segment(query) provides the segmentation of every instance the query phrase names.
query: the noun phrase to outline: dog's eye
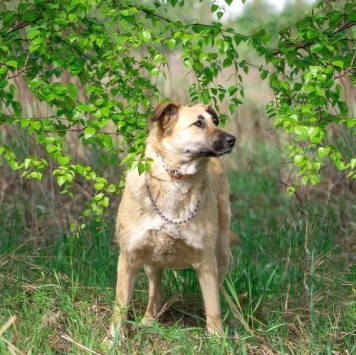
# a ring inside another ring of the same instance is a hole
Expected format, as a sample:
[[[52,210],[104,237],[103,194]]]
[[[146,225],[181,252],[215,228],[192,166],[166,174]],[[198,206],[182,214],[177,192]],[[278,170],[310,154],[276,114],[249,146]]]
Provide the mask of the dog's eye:
[[[219,119],[217,119],[213,118],[213,122],[215,126],[218,126],[219,124]]]
[[[198,127],[203,127],[204,126],[204,122],[201,120],[199,120],[195,122],[194,125]]]

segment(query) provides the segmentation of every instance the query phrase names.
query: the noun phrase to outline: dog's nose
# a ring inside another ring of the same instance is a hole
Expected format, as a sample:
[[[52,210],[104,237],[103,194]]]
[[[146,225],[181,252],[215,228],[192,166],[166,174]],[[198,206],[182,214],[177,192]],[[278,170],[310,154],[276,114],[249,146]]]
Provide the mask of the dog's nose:
[[[232,147],[234,146],[236,141],[236,137],[232,136],[234,135],[226,134],[225,139],[229,146]]]

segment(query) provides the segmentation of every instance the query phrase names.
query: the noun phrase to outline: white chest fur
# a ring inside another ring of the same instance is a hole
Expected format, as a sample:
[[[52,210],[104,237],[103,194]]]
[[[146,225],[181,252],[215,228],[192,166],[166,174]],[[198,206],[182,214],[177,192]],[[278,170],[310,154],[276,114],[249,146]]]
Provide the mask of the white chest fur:
[[[127,243],[126,242],[127,250],[131,251],[143,244],[148,236],[157,235],[157,244],[152,244],[153,247],[159,248],[166,238],[182,241],[189,247],[196,249],[204,249],[204,236],[207,222],[203,220],[204,196],[196,196],[192,190],[188,181],[178,181],[160,182],[159,187],[155,186],[152,190],[152,195],[157,207],[164,216],[173,221],[178,221],[187,219],[199,205],[199,213],[189,221],[183,224],[173,224],[164,220],[153,206],[151,201],[147,193],[144,176],[133,176],[128,176],[126,188],[131,190],[131,197],[135,199],[135,203],[136,207],[131,212],[135,214],[134,223],[130,223],[129,231],[125,231]]]

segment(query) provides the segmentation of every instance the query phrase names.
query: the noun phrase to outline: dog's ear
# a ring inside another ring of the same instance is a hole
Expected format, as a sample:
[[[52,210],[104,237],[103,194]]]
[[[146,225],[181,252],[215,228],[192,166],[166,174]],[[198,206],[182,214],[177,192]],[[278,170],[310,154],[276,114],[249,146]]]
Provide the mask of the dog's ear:
[[[210,106],[208,106],[206,110],[212,117],[213,122],[215,126],[218,126],[219,124],[219,120],[217,112]]]
[[[164,102],[159,104],[154,111],[152,116],[150,119],[151,122],[155,122],[160,120],[164,120],[167,122],[173,119],[178,117],[178,110],[181,106],[178,102],[174,101],[170,101],[168,102]]]

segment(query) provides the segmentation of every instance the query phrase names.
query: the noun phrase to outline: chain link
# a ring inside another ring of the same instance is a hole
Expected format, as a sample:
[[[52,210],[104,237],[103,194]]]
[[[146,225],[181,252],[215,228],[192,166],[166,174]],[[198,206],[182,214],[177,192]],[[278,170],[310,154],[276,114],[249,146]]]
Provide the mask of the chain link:
[[[180,225],[185,223],[189,221],[194,217],[196,216],[199,211],[199,204],[197,205],[195,209],[190,216],[183,220],[178,221],[174,221],[166,217],[159,209],[154,200],[149,187],[148,181],[147,172],[145,172],[145,182],[146,186],[147,194],[154,208],[160,217],[164,219],[166,221],[172,224],[176,225]]]

